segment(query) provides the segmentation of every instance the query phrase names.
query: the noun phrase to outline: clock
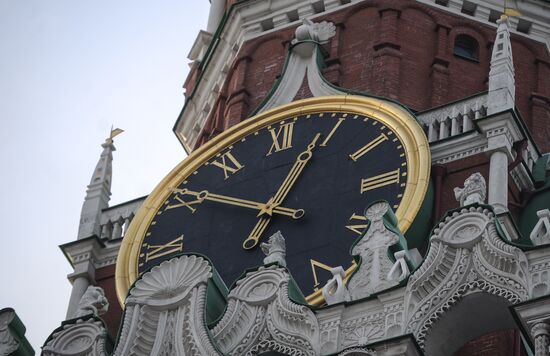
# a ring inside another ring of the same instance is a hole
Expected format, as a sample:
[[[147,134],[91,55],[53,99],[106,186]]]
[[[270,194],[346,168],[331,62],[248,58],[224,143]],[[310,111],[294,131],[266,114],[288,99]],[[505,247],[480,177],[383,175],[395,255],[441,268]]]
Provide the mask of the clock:
[[[396,213],[401,231],[406,232],[420,208],[428,186],[430,154],[425,134],[412,114],[399,105],[379,99],[348,95],[305,99],[265,112],[246,120],[223,133],[199,148],[180,164],[158,185],[139,210],[122,242],[116,270],[118,300],[123,301],[130,286],[140,274],[154,266],[183,252],[197,252],[208,256],[225,282],[230,285],[248,268],[261,265],[264,256],[259,244],[280,230],[286,241],[286,259],[288,269],[311,304],[321,304],[323,300],[320,289],[330,276],[330,268],[342,265],[350,273],[354,267],[349,248],[368,225],[363,213],[370,202],[382,199],[388,201]]]

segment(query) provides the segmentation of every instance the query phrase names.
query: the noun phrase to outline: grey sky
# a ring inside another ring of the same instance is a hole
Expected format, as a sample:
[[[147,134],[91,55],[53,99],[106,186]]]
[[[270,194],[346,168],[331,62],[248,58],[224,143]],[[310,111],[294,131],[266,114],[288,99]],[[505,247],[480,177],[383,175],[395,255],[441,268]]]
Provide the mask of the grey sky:
[[[101,151],[100,145],[108,134],[111,124],[126,130],[115,141],[112,205],[147,194],[186,155],[171,130],[184,101],[181,86],[188,71],[187,55],[198,31],[206,26],[209,1],[161,0],[0,0],[0,162],[1,166],[0,191],[0,307],[12,306],[27,326],[27,336],[37,352],[47,336],[64,318],[71,288],[65,276],[72,271],[57,245],[75,240],[85,190]]]

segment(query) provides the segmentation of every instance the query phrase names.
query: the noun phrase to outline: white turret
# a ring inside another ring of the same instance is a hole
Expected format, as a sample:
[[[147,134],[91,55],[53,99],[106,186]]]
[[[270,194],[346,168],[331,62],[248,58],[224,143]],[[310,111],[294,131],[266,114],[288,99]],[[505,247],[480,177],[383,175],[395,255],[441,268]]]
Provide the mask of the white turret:
[[[511,44],[510,39],[510,25],[508,16],[502,15],[500,19],[497,21],[498,25],[496,37],[492,52],[489,76],[489,83],[488,106],[487,111],[488,115],[514,108],[515,102],[515,86],[514,69]]]
[[[86,195],[82,208],[81,213],[79,228],[77,239],[87,238],[93,235],[100,236],[100,215],[102,210],[108,207],[108,203],[111,195],[112,167],[112,161],[113,159],[112,152],[116,150],[112,139],[123,131],[120,129],[114,129],[102,145],[103,151],[93,173],[90,183],[87,188]]]

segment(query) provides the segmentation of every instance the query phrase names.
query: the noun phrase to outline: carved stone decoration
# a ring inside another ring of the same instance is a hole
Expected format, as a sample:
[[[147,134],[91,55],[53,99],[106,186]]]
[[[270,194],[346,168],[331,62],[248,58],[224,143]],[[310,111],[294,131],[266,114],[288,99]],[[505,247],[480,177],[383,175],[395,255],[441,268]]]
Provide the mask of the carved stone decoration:
[[[352,248],[352,255],[361,257],[361,263],[351,278],[348,283],[348,289],[352,300],[364,298],[370,295],[397,285],[397,281],[387,279],[394,263],[388,258],[388,248],[393,245],[399,243],[399,235],[389,229],[385,224],[385,214],[390,213],[393,215],[387,202],[381,201],[373,204],[367,209],[365,214],[370,223],[369,227],[363,236]]]
[[[220,355],[209,338],[204,316],[207,287],[207,283],[212,274],[212,268],[207,260],[201,257],[193,255],[185,255],[164,262],[154,267],[137,281],[130,291],[126,301],[126,307],[122,327],[114,356],[139,355],[147,356],[182,355]]]
[[[319,23],[315,23],[308,19],[303,19],[303,24],[297,27],[295,31],[295,38],[292,43],[295,43],[299,41],[312,40],[321,43],[323,43],[327,41],[331,38],[335,36],[336,32],[336,28],[334,24],[330,22],[323,21]]]
[[[322,290],[323,296],[328,305],[331,305],[350,300],[349,292],[344,282],[345,272],[342,266],[338,266],[330,270],[333,276],[325,285]]]
[[[541,245],[550,243],[550,209],[544,209],[537,212],[539,219],[535,226],[530,234],[530,238],[534,245]]]
[[[377,352],[373,350],[368,348],[355,347],[345,350],[337,355],[342,356],[377,356]]]
[[[107,312],[109,305],[107,298],[106,298],[103,290],[101,287],[93,286],[88,286],[78,305],[78,308],[76,313],[76,317],[82,317],[91,314],[95,316],[101,315]]]
[[[461,206],[469,205],[474,203],[483,204],[486,198],[486,183],[484,177],[479,173],[474,173],[469,177],[465,180],[463,188],[454,187],[454,191],[456,200],[459,201]]]
[[[511,303],[516,303],[527,300],[529,296],[529,273],[527,256],[520,249],[505,242],[493,212],[482,206],[474,205],[451,213],[434,229],[430,249],[423,263],[410,277],[405,294],[405,332],[413,333],[422,347],[432,325],[447,311],[460,301],[465,295],[475,292],[484,292],[503,298]]]
[[[406,260],[406,251],[397,251],[394,255],[396,260],[394,264],[388,273],[387,278],[389,281],[393,281],[398,282],[404,279],[408,276],[410,272]]]
[[[65,324],[59,329],[53,333],[51,337],[43,347],[42,356],[67,356],[71,355],[88,356],[107,356],[105,345],[107,337],[107,332],[103,324],[103,322],[93,317],[86,319],[79,319],[73,323]]]
[[[248,355],[256,355],[269,351],[292,355],[319,355],[319,325],[314,313],[306,306],[297,304],[289,298],[289,286],[290,276],[284,268],[274,265],[267,267],[261,267],[256,271],[247,273],[245,277],[237,282],[235,287],[229,294],[226,312],[220,321],[211,331],[216,343],[223,354],[239,356]]]
[[[19,342],[10,334],[9,326],[15,316],[15,312],[12,310],[4,310],[0,315],[0,356],[6,356],[16,351],[19,346]]]
[[[261,246],[262,251],[266,256],[263,261],[264,264],[277,263],[282,267],[286,267],[286,259],[285,261],[286,253],[286,247],[285,240],[283,236],[280,231],[278,231],[268,239],[268,243],[261,243],[260,248]]]

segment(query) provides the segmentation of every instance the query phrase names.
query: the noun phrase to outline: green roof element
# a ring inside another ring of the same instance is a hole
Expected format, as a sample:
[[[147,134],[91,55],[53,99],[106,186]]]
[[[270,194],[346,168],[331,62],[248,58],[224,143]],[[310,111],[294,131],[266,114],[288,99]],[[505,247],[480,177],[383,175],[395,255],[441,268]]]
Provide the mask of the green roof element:
[[[0,337],[4,343],[11,344],[11,348],[10,346],[7,351],[12,351],[7,355],[14,356],[30,356],[35,355],[35,352],[25,336],[26,328],[15,312],[15,310],[11,308],[5,308],[0,310]]]

